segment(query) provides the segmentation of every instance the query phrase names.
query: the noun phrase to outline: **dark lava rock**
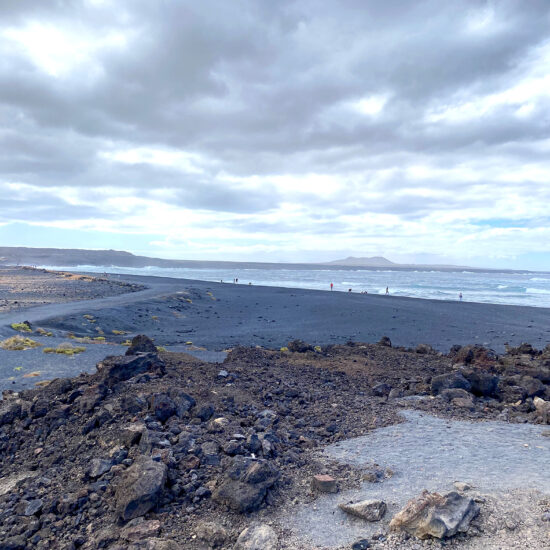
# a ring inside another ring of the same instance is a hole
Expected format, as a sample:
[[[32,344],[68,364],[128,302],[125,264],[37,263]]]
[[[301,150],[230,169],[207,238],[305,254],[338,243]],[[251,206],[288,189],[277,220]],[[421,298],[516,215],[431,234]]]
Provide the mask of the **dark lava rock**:
[[[463,373],[464,377],[470,382],[471,386],[470,390],[474,395],[486,397],[491,397],[496,396],[499,383],[499,377],[488,372],[477,370],[468,370]]]
[[[470,391],[471,385],[469,381],[461,374],[457,372],[450,372],[433,377],[431,383],[431,391],[433,395],[437,395],[443,390],[447,389],[458,388]]]
[[[148,372],[153,372],[160,375],[165,375],[165,366],[162,360],[155,354],[150,354],[123,356],[110,356],[106,358],[101,362],[97,366],[101,381],[108,387],[112,387],[119,382],[129,379],[137,375]]]
[[[352,544],[351,549],[354,550],[366,550],[370,548],[370,545],[367,539],[360,539]]]
[[[442,390],[439,394],[439,398],[440,397],[446,401],[449,402],[456,398],[463,399],[471,399],[471,394],[465,390],[458,388],[453,388],[449,389]]]
[[[100,459],[97,458],[92,460],[88,469],[87,472],[88,477],[93,479],[97,478],[101,476],[110,470],[112,466],[112,460]]]
[[[420,344],[415,348],[415,352],[419,354],[427,354],[434,353],[434,349],[429,345],[425,344]]]
[[[196,417],[203,421],[206,421],[210,419],[214,413],[214,407],[211,405],[204,405],[199,408],[199,409],[195,414]]]
[[[195,399],[186,393],[180,390],[174,389],[169,392],[169,396],[174,402],[176,406],[176,414],[179,418],[183,418],[189,411],[192,408],[196,405]]]
[[[520,381],[520,386],[524,388],[525,392],[528,397],[543,396],[545,392],[546,387],[539,379],[528,376],[523,376]]]
[[[126,471],[121,481],[117,487],[115,495],[117,516],[124,521],[127,521],[142,516],[154,507],[157,503],[167,478],[167,469],[166,465],[160,462],[155,462],[151,458],[144,456],[139,456],[132,465]]]
[[[389,337],[388,336],[384,336],[379,340],[378,344],[382,346],[388,347],[392,347],[392,343]]]
[[[130,346],[125,354],[126,356],[135,355],[139,353],[156,353],[157,349],[154,343],[148,336],[144,335],[138,335],[133,338]]]
[[[15,402],[8,401],[1,404],[0,409],[0,426],[7,424],[11,424],[15,419],[20,417],[22,408],[21,403],[19,400]]]
[[[154,414],[157,419],[161,422],[166,422],[171,416],[175,415],[177,411],[177,407],[174,401],[165,393],[152,394],[149,399],[150,407]]]
[[[268,461],[260,461],[238,456],[233,459],[231,466],[226,470],[223,481],[213,494],[214,500],[227,505],[232,509],[241,513],[257,509],[263,501],[269,488],[278,480],[280,474],[276,467]]]
[[[287,345],[288,350],[292,352],[304,353],[308,351],[313,351],[314,347],[299,339],[295,339],[295,340],[289,342]]]
[[[374,395],[380,397],[387,397],[390,393],[392,389],[392,388],[389,384],[385,383],[381,383],[376,385],[372,388],[372,390]]]

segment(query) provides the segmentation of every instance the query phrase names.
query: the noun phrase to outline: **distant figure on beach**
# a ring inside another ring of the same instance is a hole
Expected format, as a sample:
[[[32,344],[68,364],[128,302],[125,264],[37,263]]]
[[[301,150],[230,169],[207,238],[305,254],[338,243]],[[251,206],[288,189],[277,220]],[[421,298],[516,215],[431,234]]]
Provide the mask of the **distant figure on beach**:
[[[462,301],[463,296],[461,291],[459,294],[459,300]]]
[[[330,283],[330,289],[332,292],[333,288],[333,283]]]
[[[352,292],[352,289],[350,288],[349,287],[348,292]]]
[[[386,295],[389,295],[389,288],[387,285],[385,292]]]

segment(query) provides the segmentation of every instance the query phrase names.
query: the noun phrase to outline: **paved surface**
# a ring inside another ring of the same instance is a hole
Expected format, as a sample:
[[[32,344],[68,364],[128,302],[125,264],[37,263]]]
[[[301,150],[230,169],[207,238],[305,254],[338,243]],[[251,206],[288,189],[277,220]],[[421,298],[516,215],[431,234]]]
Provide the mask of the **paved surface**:
[[[325,456],[347,464],[366,466],[376,463],[382,467],[391,468],[396,474],[382,483],[364,483],[360,490],[322,496],[315,502],[290,513],[289,523],[294,532],[308,535],[308,540],[314,545],[332,547],[348,544],[361,537],[369,537],[381,530],[381,523],[369,523],[348,516],[337,508],[338,503],[368,499],[382,499],[388,504],[388,511],[382,523],[387,524],[393,515],[411,498],[418,496],[423,489],[440,492],[454,490],[453,481],[462,481],[471,484],[475,490],[484,493],[504,493],[516,489],[536,489],[550,496],[550,477],[548,473],[548,459],[550,455],[550,438],[540,435],[549,427],[524,424],[510,424],[502,422],[473,422],[445,420],[417,411],[402,411],[405,423],[375,430],[367,436],[352,439],[329,446],[324,451]]]

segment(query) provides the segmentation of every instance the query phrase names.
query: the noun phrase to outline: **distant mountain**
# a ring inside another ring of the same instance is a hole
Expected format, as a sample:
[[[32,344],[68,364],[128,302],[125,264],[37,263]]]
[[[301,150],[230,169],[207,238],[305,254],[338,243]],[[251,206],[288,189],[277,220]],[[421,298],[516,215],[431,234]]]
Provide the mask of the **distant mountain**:
[[[198,260],[178,260],[155,258],[135,255],[126,251],[17,247],[0,247],[0,265],[54,266],[65,267],[92,266],[104,266],[107,271],[109,267],[134,268],[150,267],[171,268],[184,268],[199,269],[204,268],[227,269],[285,269],[306,270],[325,269],[329,266],[336,270],[344,270],[353,267],[357,269],[374,270],[382,268],[396,270],[435,271],[450,271],[465,270],[479,272],[527,272],[518,270],[498,270],[475,268],[464,266],[420,264],[397,264],[383,257],[353,257],[322,263],[285,263],[263,262],[210,261]]]
[[[325,262],[326,265],[352,266],[357,267],[390,267],[398,265],[383,257],[378,256],[376,257],[355,257],[351,256],[344,259]]]

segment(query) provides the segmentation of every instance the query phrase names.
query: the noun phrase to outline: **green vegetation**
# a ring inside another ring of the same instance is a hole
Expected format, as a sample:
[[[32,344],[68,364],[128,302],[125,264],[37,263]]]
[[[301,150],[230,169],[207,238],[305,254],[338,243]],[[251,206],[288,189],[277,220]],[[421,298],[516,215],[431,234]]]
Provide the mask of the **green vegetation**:
[[[53,336],[53,333],[44,329],[39,327],[35,331],[38,335],[43,336],[49,337]]]
[[[314,347],[314,349],[317,353],[321,353],[322,351],[322,350],[321,346],[318,346],[318,345]]]
[[[187,346],[193,345],[193,342],[192,341],[189,341],[185,342],[185,345],[189,345]]]
[[[99,342],[105,342],[105,340],[106,340],[104,336],[97,336],[99,337],[94,337],[93,340]]]
[[[13,329],[19,332],[29,333],[33,332],[32,331],[30,324],[26,322],[21,322],[23,323],[13,323],[9,326]]]
[[[84,347],[76,347],[69,343],[62,343],[56,348],[52,348],[50,347],[42,349],[44,353],[49,353],[64,354],[70,356],[83,352],[87,349]]]
[[[160,352],[165,352],[168,350],[163,346],[156,346],[157,351]]]
[[[13,351],[17,351],[40,347],[41,344],[29,338],[20,336],[14,336],[0,342],[0,347],[3,349]]]
[[[127,332],[123,330],[118,330],[114,329],[116,330],[112,330],[112,334],[117,335],[123,335],[127,334]]]
[[[125,341],[121,343],[121,345],[129,347],[130,345],[131,347],[131,341],[129,340],[125,340]]]
[[[94,316],[93,316],[89,314],[84,314],[83,317],[88,320],[91,321],[95,321]]]
[[[280,350],[282,352],[287,352],[289,351],[288,347],[281,347]]]

